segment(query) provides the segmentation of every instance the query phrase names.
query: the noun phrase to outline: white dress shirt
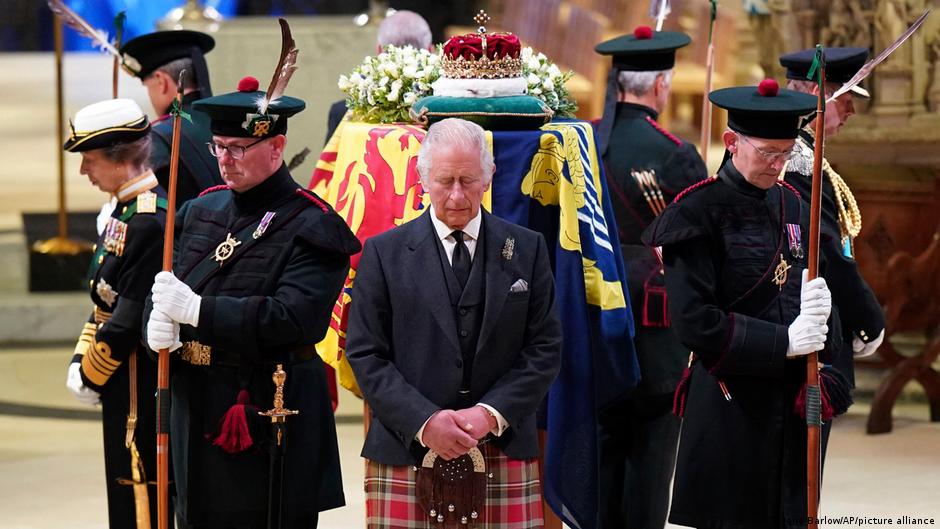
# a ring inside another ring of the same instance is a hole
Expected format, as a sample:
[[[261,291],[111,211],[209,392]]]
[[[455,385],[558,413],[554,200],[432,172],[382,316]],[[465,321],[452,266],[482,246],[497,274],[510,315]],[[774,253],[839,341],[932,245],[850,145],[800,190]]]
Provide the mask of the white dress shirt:
[[[444,248],[448,262],[452,263],[453,252],[457,242],[452,235],[453,230],[437,217],[432,204],[429,214],[436,233]],[[471,262],[475,255],[476,246],[482,222],[482,209],[473,217],[463,229],[464,241],[467,248]],[[490,432],[496,436],[500,436],[510,426],[502,414],[490,405],[480,402],[478,405],[486,409],[496,420],[497,426]],[[426,446],[423,441],[424,430],[431,417],[429,417],[417,432],[416,438],[422,446]]]

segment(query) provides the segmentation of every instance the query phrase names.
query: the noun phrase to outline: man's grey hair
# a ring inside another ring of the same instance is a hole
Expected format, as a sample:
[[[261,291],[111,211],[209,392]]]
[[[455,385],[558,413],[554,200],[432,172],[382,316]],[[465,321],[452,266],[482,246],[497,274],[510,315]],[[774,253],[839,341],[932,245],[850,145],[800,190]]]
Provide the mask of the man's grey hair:
[[[199,88],[194,77],[194,66],[191,58],[187,57],[183,57],[169,62],[156,69],[156,71],[161,71],[165,73],[176,83],[182,70],[186,70],[186,74],[183,78],[183,89],[187,90]]]
[[[485,184],[491,181],[495,166],[492,154],[488,146],[483,128],[472,122],[457,118],[449,118],[433,124],[429,129],[422,144],[418,155],[416,167],[423,185],[427,187],[429,183],[430,173],[433,162],[433,154],[436,150],[460,148],[472,150],[479,152],[483,180]]]
[[[815,81],[804,80],[794,79],[788,79],[787,82],[786,88],[792,90],[804,93],[812,94],[817,84]]]
[[[662,75],[667,86],[671,86],[674,69],[668,69],[667,70],[645,71],[620,71],[618,74],[618,85],[621,92],[640,97],[645,96],[652,88],[657,77]]]
[[[377,35],[377,45],[382,48],[388,45],[394,45],[400,47],[410,45],[418,49],[429,49],[432,43],[432,33],[426,20],[416,12],[405,10],[400,10],[389,16],[380,24]]]

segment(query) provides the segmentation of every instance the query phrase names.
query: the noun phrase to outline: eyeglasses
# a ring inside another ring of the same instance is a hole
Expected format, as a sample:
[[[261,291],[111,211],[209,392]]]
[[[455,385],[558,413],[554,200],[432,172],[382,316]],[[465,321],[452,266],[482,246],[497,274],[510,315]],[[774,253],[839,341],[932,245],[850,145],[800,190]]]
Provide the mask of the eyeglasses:
[[[243,159],[247,150],[265,140],[269,138],[262,138],[246,146],[232,145],[224,145],[213,142],[207,142],[207,146],[210,153],[217,158],[221,158],[227,150],[229,154],[234,160],[239,160]]]
[[[773,163],[779,161],[786,161],[798,153],[798,147],[795,145],[786,151],[780,152],[769,152],[762,149],[753,144],[745,135],[738,134],[738,137],[757,151],[762,158],[768,162]]]

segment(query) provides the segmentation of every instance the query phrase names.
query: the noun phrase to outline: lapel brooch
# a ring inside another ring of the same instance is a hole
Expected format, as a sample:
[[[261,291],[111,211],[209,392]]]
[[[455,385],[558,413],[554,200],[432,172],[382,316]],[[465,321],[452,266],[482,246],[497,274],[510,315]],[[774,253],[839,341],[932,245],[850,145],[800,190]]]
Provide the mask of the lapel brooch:
[[[514,249],[514,244],[515,242],[513,237],[507,237],[504,243],[501,254],[503,258],[508,261],[512,260]]]

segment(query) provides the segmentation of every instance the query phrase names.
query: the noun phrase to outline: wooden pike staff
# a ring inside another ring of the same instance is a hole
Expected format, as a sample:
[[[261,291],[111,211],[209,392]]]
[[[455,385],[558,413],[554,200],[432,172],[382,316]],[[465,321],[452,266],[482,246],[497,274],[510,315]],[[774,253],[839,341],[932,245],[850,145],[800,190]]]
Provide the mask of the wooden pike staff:
[[[124,25],[126,20],[126,15],[125,11],[120,11],[116,16],[114,21],[115,31],[114,48],[120,49],[122,42],[124,29]],[[118,91],[119,75],[121,63],[121,59],[118,55],[113,56],[112,75],[112,98],[117,99],[118,97]]]
[[[158,529],[168,529],[169,501],[168,497],[169,439],[169,419],[170,403],[169,380],[169,350],[165,348],[158,351],[157,408],[157,489]],[[180,146],[181,122],[185,114],[182,110],[183,80],[186,71],[182,70],[179,75],[177,94],[171,112],[173,116],[173,130],[171,146],[170,169],[168,188],[168,199],[164,239],[162,271],[172,272],[175,225],[175,208]]]
[[[714,56],[713,31],[717,16],[717,0],[710,0],[710,19],[706,60],[706,68],[705,87],[703,95],[701,139],[700,143],[701,149],[701,156],[706,165],[708,158],[708,150],[710,146],[711,134],[711,124],[712,110],[711,103],[708,96],[712,90],[712,78],[714,67]]]
[[[825,54],[822,45],[816,45],[816,56],[810,69],[808,77],[812,79],[814,74],[818,75],[818,100],[815,121],[814,161],[811,193],[808,273],[807,282],[818,277],[821,201],[822,169],[824,155],[826,94],[825,89]],[[820,391],[818,365],[818,352],[813,352],[806,356],[806,390],[805,411],[807,427],[807,506],[808,529],[818,529],[818,519],[820,460],[821,396]]]

